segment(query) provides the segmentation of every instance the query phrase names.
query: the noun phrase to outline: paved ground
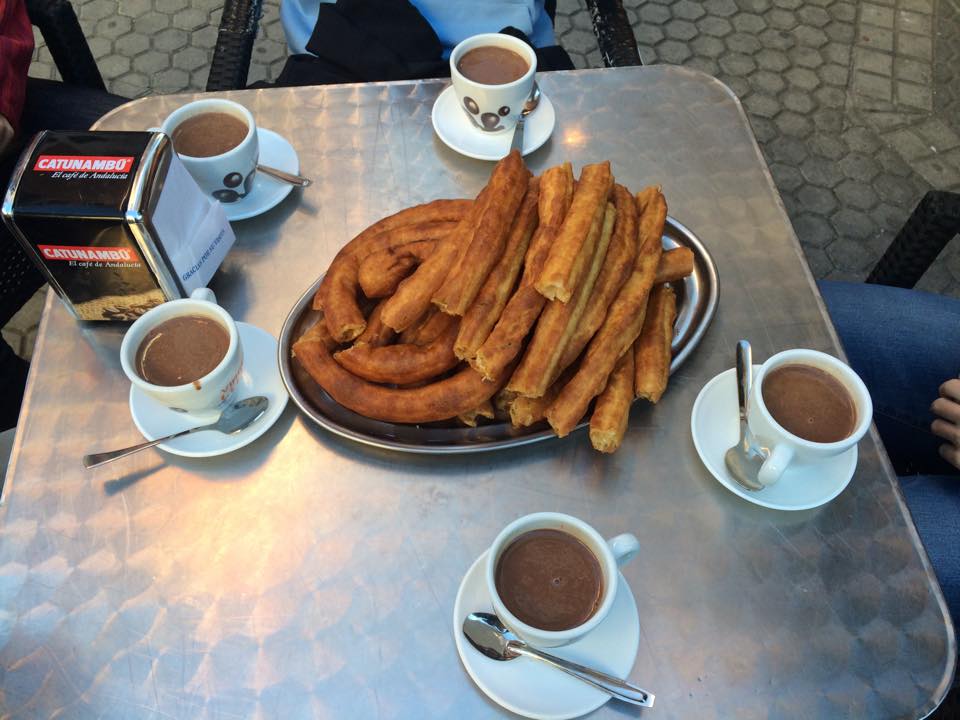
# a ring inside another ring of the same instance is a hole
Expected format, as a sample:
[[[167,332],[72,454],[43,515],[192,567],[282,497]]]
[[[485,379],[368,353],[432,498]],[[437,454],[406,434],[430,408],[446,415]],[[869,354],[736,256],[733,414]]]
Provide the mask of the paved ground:
[[[681,64],[697,68],[723,79],[743,101],[815,276],[819,278],[863,279],[924,193],[931,188],[960,190],[960,0],[625,0],[644,62]],[[110,90],[127,96],[203,89],[223,0],[72,0]],[[600,67],[601,61],[583,0],[560,0],[556,26],[559,39],[579,67]],[[286,53],[278,14],[279,0],[267,0],[250,71],[250,82],[277,77]],[[919,284],[924,289],[960,297],[960,240],[955,239]],[[3,332],[29,353],[36,310],[30,310]],[[56,77],[48,51],[39,46],[31,72],[40,77]]]

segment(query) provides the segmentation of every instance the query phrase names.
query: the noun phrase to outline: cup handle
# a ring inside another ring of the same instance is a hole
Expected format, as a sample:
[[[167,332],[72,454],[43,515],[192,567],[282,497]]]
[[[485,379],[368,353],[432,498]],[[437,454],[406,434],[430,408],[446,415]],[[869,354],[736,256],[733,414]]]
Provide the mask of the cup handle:
[[[618,567],[624,566],[636,557],[640,550],[640,545],[638,540],[632,533],[624,533],[607,540],[607,542],[614,556]]]
[[[764,462],[761,467],[758,474],[758,478],[761,484],[768,486],[777,482],[793,459],[795,452],[791,446],[782,443],[776,446]]]
[[[191,292],[190,298],[210,302],[218,305],[216,297],[212,290],[206,287],[200,287]]]

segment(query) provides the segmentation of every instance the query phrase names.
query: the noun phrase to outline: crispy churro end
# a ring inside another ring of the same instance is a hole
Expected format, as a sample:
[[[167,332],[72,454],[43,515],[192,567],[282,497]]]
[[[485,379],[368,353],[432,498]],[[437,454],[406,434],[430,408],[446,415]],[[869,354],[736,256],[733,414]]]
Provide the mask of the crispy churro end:
[[[485,381],[492,381],[494,378],[481,352],[479,352],[472,358],[468,359],[469,364]]]
[[[556,283],[543,283],[535,285],[535,288],[542,296],[549,300],[556,300],[564,303],[569,301],[571,295],[570,291],[565,289],[560,285]]]
[[[614,453],[620,446],[620,436],[615,431],[607,430],[598,430],[590,429],[589,436],[592,445],[595,450],[604,453]]]
[[[333,338],[340,344],[347,343],[352,341],[362,334],[366,327],[366,323],[360,324],[352,324],[343,326],[338,334]]]
[[[648,401],[652,404],[656,404],[662,396],[663,392],[641,390],[636,396],[636,398]]]

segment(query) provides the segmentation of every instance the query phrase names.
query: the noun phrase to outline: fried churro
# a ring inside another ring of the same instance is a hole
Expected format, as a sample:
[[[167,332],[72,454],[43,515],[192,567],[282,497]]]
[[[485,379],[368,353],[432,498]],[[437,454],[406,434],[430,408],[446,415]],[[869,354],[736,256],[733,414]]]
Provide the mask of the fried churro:
[[[421,240],[375,252],[369,255],[359,263],[358,274],[358,283],[364,295],[368,298],[383,298],[392,295],[401,281],[417,266],[426,260],[435,251],[438,240]]]
[[[452,350],[457,332],[457,323],[452,323],[447,329],[431,342],[425,345],[401,344],[378,346],[362,343],[334,353],[335,360],[354,375],[369,381],[397,385],[403,385],[431,379],[454,367],[458,361]]]
[[[662,251],[662,231],[666,216],[666,203],[659,188],[647,188],[638,195],[637,200],[641,210],[639,226],[639,248],[632,272],[609,309],[602,325],[588,345],[579,369],[547,411],[546,416],[551,426],[560,437],[569,434],[584,415],[591,400],[602,392],[618,359],[631,346],[642,329],[647,301]]]
[[[416,388],[397,389],[371,383],[352,374],[333,359],[330,349],[321,339],[302,339],[293,345],[294,356],[311,378],[338,403],[363,416],[383,421],[414,424],[448,419],[472,411],[494,395],[505,381],[509,368],[493,382],[486,381],[478,373],[468,366],[451,376]]]
[[[542,271],[535,283],[536,289],[548,299],[566,302],[570,299],[588,265],[582,259],[583,249],[593,220],[599,209],[604,207],[614,183],[609,161],[583,167],[567,213],[547,257]]]
[[[462,316],[476,297],[482,285],[501,256],[514,218],[528,189],[530,174],[526,168],[518,151],[514,150],[495,166],[487,187],[488,197],[478,218],[473,236],[441,285],[432,296],[432,300],[442,311],[453,315]]]
[[[634,356],[632,348],[628,348],[619,359],[610,375],[605,388],[598,397],[589,424],[589,435],[592,446],[600,452],[609,453],[615,452],[621,445],[628,423],[630,407],[633,400]]]
[[[511,228],[502,256],[485,281],[473,303],[464,314],[455,348],[456,355],[463,360],[473,358],[501,315],[505,306],[513,291],[538,220],[539,178],[531,181],[526,195]]]
[[[546,170],[541,176],[538,209],[540,221],[531,241],[524,260],[524,269],[518,289],[508,301],[496,325],[470,361],[471,365],[486,378],[497,377],[504,367],[513,362],[522,348],[522,343],[539,316],[546,302],[544,296],[538,292],[534,286],[572,199],[574,182],[570,163]]]
[[[355,255],[366,256],[370,251],[368,246],[372,239],[383,232],[407,225],[436,222],[459,222],[473,205],[473,201],[468,199],[440,199],[401,210],[372,224],[349,241],[336,255],[333,262],[344,257]],[[314,296],[312,306],[314,310],[322,309],[326,290],[322,282]]]
[[[558,300],[549,301],[538,321],[536,328],[519,365],[507,385],[507,389],[529,397],[541,397],[563,369],[560,364],[564,352],[581,319],[605,259],[612,235],[616,212],[612,204],[607,204],[602,215],[598,212],[584,245],[591,255],[588,269],[568,302],[563,303]]]
[[[635,364],[634,389],[636,398],[645,399],[652,403],[657,403],[667,388],[672,354],[671,350],[676,314],[676,297],[674,291],[667,285],[656,285],[651,294],[642,331],[634,344]]]
[[[675,282],[692,274],[694,267],[694,254],[691,248],[685,247],[680,247],[663,252],[654,282],[657,285],[668,282]]]

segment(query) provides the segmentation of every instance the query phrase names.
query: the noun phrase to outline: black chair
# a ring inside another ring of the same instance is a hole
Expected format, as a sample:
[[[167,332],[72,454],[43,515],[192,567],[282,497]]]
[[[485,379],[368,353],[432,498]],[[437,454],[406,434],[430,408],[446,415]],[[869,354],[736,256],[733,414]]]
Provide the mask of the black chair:
[[[70,85],[77,85],[105,91],[105,85],[73,8],[68,0],[26,0],[27,11],[32,24],[38,28],[64,82]]]
[[[225,0],[216,43],[206,86],[206,91],[219,91],[241,89],[246,86],[253,45],[256,38],[260,18],[262,14],[262,0]]]
[[[865,282],[907,288],[913,288],[950,240],[960,232],[960,194],[946,191],[930,191],[922,199],[867,278]]]
[[[251,55],[262,11],[262,0],[226,0],[219,28],[218,37],[206,87],[207,91],[219,91],[240,89],[246,86]],[[607,68],[642,64],[638,51],[635,38],[621,0],[586,0],[588,5],[603,60]]]

